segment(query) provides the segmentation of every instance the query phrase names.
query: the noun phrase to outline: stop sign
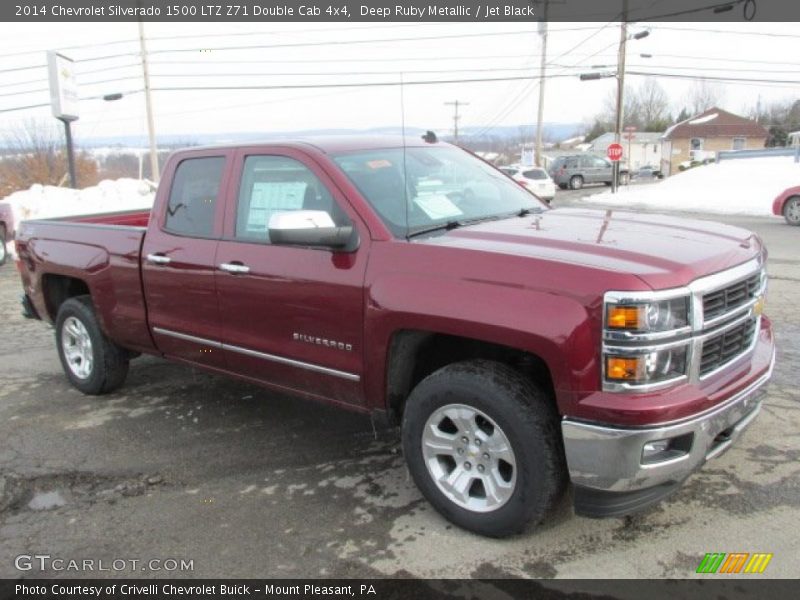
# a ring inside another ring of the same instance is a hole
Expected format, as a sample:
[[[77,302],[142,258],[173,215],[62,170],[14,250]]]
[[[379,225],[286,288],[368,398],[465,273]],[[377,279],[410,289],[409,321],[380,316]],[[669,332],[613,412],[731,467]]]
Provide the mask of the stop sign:
[[[622,158],[623,152],[623,148],[621,144],[617,143],[611,143],[607,148],[607,154],[608,158],[612,161],[618,161]]]

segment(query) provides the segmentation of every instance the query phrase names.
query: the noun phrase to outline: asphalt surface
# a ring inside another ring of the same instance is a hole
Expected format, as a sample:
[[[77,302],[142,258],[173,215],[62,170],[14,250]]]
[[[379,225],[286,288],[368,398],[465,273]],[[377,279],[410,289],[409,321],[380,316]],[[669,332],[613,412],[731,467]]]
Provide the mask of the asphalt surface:
[[[41,323],[22,319],[18,307],[19,281],[12,264],[0,268],[0,312],[3,331],[0,364],[0,577],[76,576],[311,577],[648,577],[691,577],[706,552],[770,552],[775,555],[762,577],[798,577],[797,524],[800,520],[800,396],[795,379],[800,362],[800,316],[796,307],[800,285],[799,230],[774,219],[691,215],[747,226],[763,236],[771,252],[768,313],[774,321],[779,350],[774,378],[760,416],[734,448],[693,475],[675,496],[637,517],[594,520],[573,516],[568,496],[545,525],[505,541],[480,538],[449,525],[421,497],[406,473],[396,430],[374,430],[369,419],[148,357],[134,361],[125,387],[102,399],[83,396],[66,383],[56,354],[52,331]],[[23,572],[15,568],[15,556],[36,554],[69,560],[128,561],[122,571],[32,569]],[[130,560],[193,560],[193,570],[180,572],[131,567]],[[578,195],[561,195],[553,205],[579,204]]]

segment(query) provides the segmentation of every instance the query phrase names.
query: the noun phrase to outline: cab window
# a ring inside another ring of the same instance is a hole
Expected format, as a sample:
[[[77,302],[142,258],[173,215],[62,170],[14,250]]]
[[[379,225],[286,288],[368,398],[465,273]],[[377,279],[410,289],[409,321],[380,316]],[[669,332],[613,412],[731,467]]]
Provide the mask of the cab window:
[[[176,169],[166,210],[165,229],[177,234],[195,237],[212,237],[214,225],[214,219],[225,161],[224,157],[202,157],[183,160]]]
[[[311,170],[299,161],[288,157],[278,156],[249,156],[245,159],[238,200],[235,236],[238,239],[270,243],[268,229],[271,216],[279,212],[306,210],[326,211],[337,226],[346,225],[349,221],[327,188]]]

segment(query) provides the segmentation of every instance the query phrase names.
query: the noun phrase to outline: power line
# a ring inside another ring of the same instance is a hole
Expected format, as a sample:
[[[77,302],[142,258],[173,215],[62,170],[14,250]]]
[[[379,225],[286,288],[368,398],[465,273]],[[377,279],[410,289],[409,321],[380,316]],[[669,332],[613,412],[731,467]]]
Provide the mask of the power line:
[[[713,11],[716,9],[727,9],[731,8],[735,5],[743,4],[747,0],[729,0],[723,2],[699,7],[655,15],[645,15],[631,19],[635,21],[649,21],[663,19],[668,19],[676,17],[708,11]],[[635,9],[628,12],[640,12]]]
[[[424,80],[406,81],[402,84],[398,81],[364,82],[349,82],[322,84],[261,85],[202,86],[160,87],[153,87],[153,91],[237,91],[260,90],[289,89],[313,89],[359,87],[396,87],[402,85],[410,85],[417,86],[462,83],[475,83],[508,81],[538,79],[538,76],[519,76],[503,77]],[[568,77],[575,76],[570,74],[560,74],[556,75],[548,75],[547,78]]]
[[[538,86],[538,82],[532,81],[520,91],[520,92],[490,123],[473,135],[477,137],[484,135],[493,129],[500,122],[516,109],[524,99],[526,95]],[[587,42],[612,24],[613,20],[604,25],[593,34],[584,39],[583,42],[576,45],[555,57],[553,61],[558,60],[581,45]],[[582,60],[588,60],[595,57],[618,43],[616,41],[611,44],[602,48],[593,54],[587,56]],[[562,68],[561,73],[557,76],[570,76],[563,74],[564,68],[571,68],[579,66],[577,63]],[[552,77],[546,75],[545,79]]]
[[[767,37],[774,38],[779,37],[795,39],[800,38],[800,35],[784,33],[746,30],[737,31],[733,30],[686,28],[672,26],[658,25],[652,25],[653,30],[664,30],[684,32],[701,33],[705,34],[707,33],[754,36]]]
[[[527,35],[532,32],[528,30],[517,30],[513,31],[457,34],[451,34],[397,38],[375,38],[360,40],[333,40],[318,42],[299,42],[272,44],[252,44],[236,46],[228,46],[212,47],[205,49],[211,52],[238,50],[253,50],[279,48],[286,48],[332,46],[357,45],[380,43],[378,44],[389,44],[397,42],[409,42],[448,39],[465,39],[479,37],[483,38],[490,37],[518,35]],[[148,52],[150,54],[198,53],[198,48],[173,48],[171,49],[156,49]],[[108,55],[101,57],[85,58],[78,62],[87,62],[127,56],[131,56],[132,52],[113,55]]]
[[[163,41],[172,41],[184,39],[199,39],[258,36],[274,36],[281,35],[288,36],[331,31],[330,27],[320,28],[278,31],[262,31],[203,33],[176,35],[148,36],[148,41],[152,42]],[[119,45],[138,43],[138,38],[128,38],[130,39],[114,40],[60,47],[60,50],[65,51],[89,49]],[[418,28],[422,25],[441,26],[441,23],[429,22],[425,23],[396,23],[381,26],[381,29],[396,29],[413,27]],[[39,54],[46,50],[40,49],[35,50],[26,50],[4,54],[2,58]],[[375,25],[362,25],[364,26],[339,27],[335,30],[337,34],[343,31],[368,30],[376,30]],[[578,26],[551,30],[556,33],[587,30],[594,28],[590,26]],[[76,59],[77,63],[86,59]]]
[[[635,71],[628,71],[628,73],[633,75],[662,77],[679,79],[700,80],[727,82],[767,83],[776,84],[796,84],[800,85],[800,80],[783,80],[756,78],[744,78],[717,76],[695,75],[676,73],[663,73]]]

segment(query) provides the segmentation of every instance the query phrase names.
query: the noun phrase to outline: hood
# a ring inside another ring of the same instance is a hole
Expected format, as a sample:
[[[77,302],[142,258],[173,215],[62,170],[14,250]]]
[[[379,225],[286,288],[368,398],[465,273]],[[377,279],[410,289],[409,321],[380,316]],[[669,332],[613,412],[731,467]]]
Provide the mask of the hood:
[[[655,290],[685,285],[699,277],[717,272],[745,262],[759,255],[762,250],[760,238],[750,231],[716,222],[613,210],[591,210],[562,208],[549,210],[541,214],[487,222],[452,230],[443,235],[417,240],[421,243],[541,259],[636,275]]]

